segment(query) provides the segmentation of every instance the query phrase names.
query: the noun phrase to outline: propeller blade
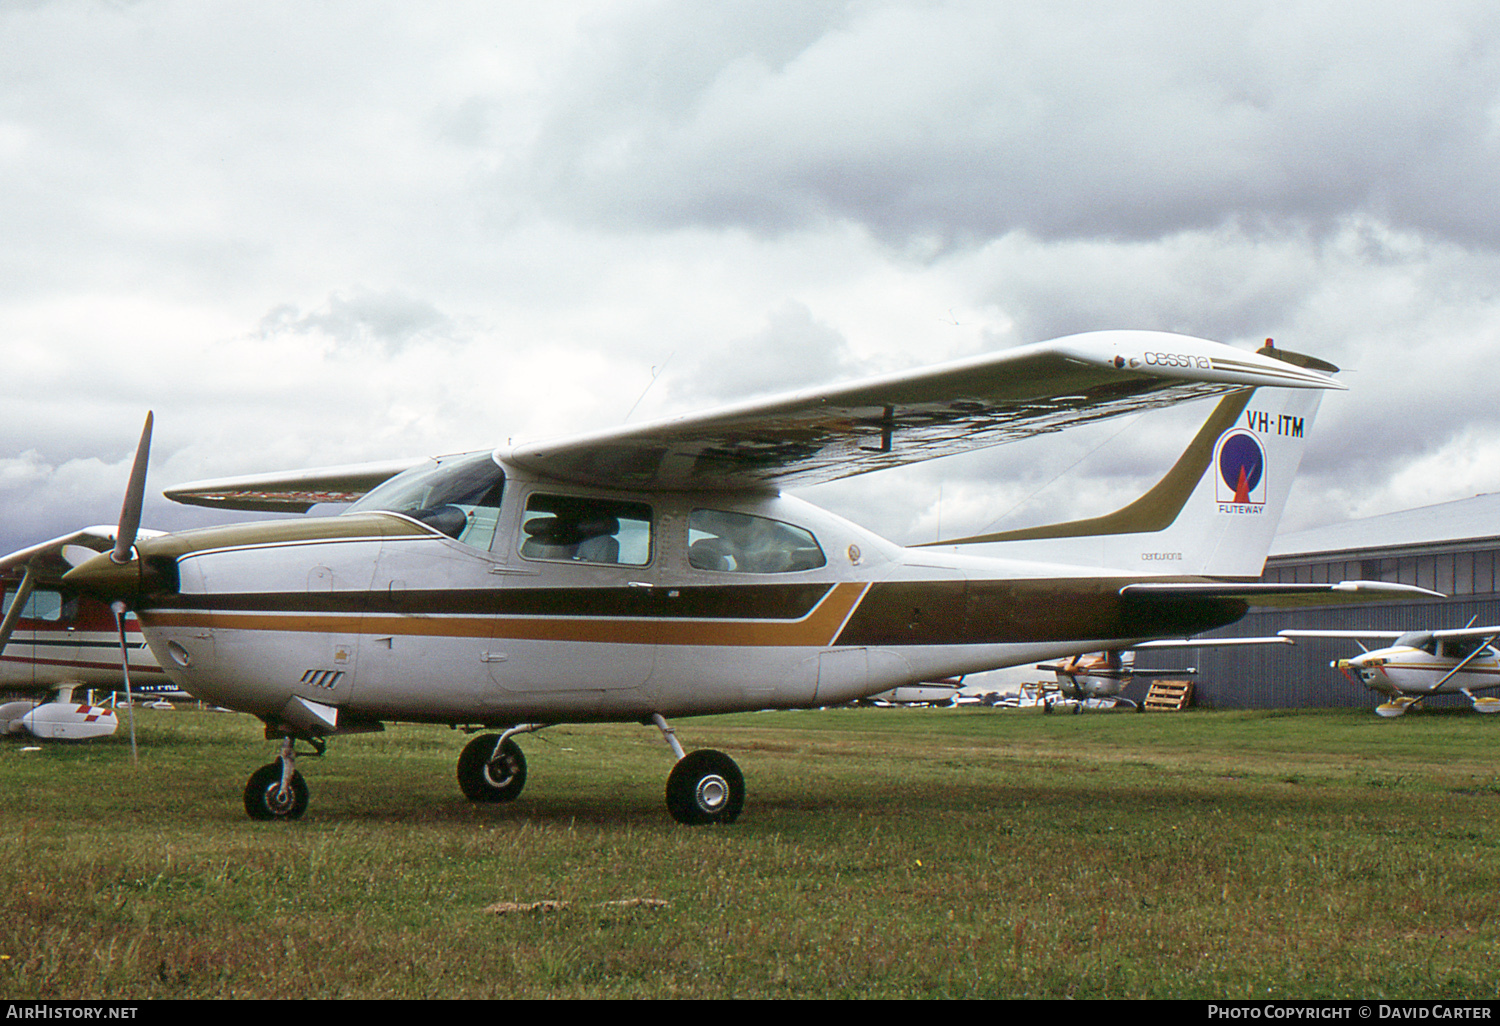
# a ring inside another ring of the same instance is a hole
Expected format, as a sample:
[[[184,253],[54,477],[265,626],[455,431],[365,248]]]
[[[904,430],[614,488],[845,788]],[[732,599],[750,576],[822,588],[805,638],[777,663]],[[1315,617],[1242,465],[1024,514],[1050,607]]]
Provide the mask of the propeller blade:
[[[124,564],[130,561],[135,538],[140,524],[153,421],[153,413],[148,411],[136,453],[119,518],[116,542],[110,558],[117,564]]]

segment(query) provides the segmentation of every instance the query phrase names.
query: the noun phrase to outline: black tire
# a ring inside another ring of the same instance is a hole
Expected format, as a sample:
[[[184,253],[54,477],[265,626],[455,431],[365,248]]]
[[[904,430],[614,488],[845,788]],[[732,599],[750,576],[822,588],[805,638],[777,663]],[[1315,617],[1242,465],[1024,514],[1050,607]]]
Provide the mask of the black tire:
[[[309,791],[299,771],[293,771],[289,792],[284,796],[277,795],[281,788],[282,764],[279,759],[258,769],[248,780],[243,796],[245,810],[250,818],[261,821],[296,820],[302,817],[308,804]]]
[[[676,821],[685,825],[726,824],[735,822],[743,807],[746,792],[743,776],[735,762],[723,753],[713,750],[699,750],[688,754],[675,765],[668,779],[666,790],[666,800],[669,811]]]
[[[475,738],[464,749],[458,761],[457,778],[464,795],[472,801],[493,803],[512,801],[520,795],[526,780],[526,763],[522,751],[513,739],[506,739],[502,745],[500,759],[491,765],[491,759],[500,735],[490,734]]]

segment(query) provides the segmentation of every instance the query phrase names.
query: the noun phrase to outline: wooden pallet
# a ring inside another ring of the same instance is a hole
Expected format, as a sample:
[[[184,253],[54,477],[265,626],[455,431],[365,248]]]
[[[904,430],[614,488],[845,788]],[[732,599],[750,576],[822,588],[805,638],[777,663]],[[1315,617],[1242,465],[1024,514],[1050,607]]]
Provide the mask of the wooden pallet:
[[[1149,711],[1179,711],[1186,708],[1192,703],[1193,682],[1189,680],[1167,680],[1163,679],[1152,683],[1144,703],[1145,709]]]

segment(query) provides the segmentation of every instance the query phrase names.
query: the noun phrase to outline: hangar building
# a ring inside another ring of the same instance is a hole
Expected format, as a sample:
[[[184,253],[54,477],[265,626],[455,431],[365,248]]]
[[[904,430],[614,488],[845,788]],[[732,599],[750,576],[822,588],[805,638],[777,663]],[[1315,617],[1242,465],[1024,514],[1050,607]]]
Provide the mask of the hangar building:
[[[1406,630],[1463,627],[1475,616],[1478,624],[1500,624],[1500,493],[1495,493],[1278,536],[1273,544],[1262,581],[1316,583],[1356,580],[1399,582],[1440,592],[1449,597],[1383,603],[1284,609],[1253,609],[1243,620],[1210,636],[1270,636],[1285,628]],[[1384,699],[1350,682],[1329,664],[1331,660],[1360,652],[1353,640],[1300,639],[1294,647],[1277,645],[1139,654],[1141,666],[1197,667],[1195,704],[1223,708],[1293,708],[1374,706]],[[1462,695],[1436,696],[1422,704],[1434,706],[1468,706]]]

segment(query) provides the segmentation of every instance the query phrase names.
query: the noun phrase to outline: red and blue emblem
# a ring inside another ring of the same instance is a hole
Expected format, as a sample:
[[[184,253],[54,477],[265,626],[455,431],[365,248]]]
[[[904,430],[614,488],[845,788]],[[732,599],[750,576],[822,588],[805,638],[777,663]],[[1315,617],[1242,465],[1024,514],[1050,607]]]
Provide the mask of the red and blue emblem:
[[[1217,473],[1217,498],[1220,503],[1244,506],[1264,506],[1266,492],[1265,453],[1259,441],[1249,432],[1237,430],[1224,434],[1219,442],[1215,458]]]

